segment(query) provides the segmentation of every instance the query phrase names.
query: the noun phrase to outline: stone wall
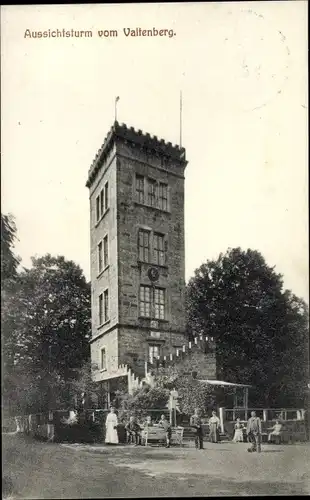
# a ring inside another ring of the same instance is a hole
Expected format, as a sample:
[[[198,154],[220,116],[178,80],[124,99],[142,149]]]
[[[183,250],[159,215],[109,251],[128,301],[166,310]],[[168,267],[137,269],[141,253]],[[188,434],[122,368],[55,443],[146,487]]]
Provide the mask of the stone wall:
[[[138,305],[139,284],[151,284],[146,273],[152,263],[138,263],[138,230],[143,228],[164,234],[167,238],[166,265],[158,267],[160,275],[156,285],[167,289],[167,314],[166,318],[169,323],[168,328],[183,331],[185,327],[185,265],[184,234],[184,185],[183,168],[178,175],[167,171],[159,170],[160,158],[149,158],[145,153],[131,149],[126,145],[121,144],[118,148],[119,153],[118,162],[118,227],[119,277],[120,323],[136,324],[139,316]],[[135,173],[169,184],[169,207],[167,212],[136,203],[135,182]],[[166,329],[164,323],[161,328]]]
[[[159,346],[162,353],[175,352],[175,348],[182,345],[184,341],[183,333],[175,333],[162,330],[159,338],[150,337],[148,329],[122,327],[119,331],[119,355],[122,363],[126,363],[130,366],[134,368],[139,375],[144,377],[145,373],[145,361],[148,360],[148,348],[149,344],[154,344]]]
[[[106,333],[91,343],[91,361],[95,366],[93,372],[92,371],[93,380],[98,381],[102,381],[107,379],[111,376],[118,372],[119,362],[119,349],[118,351],[119,340],[118,329],[114,327],[114,329]],[[101,349],[105,347],[106,353],[107,369],[102,371],[101,366]]]
[[[168,171],[169,164],[163,170],[161,158],[133,148],[126,144],[121,143],[117,146],[118,154],[117,172],[118,192],[119,294],[119,313],[120,323],[125,326],[121,329],[120,345],[120,359],[125,362],[130,358],[133,351],[138,359],[139,369],[148,357],[148,341],[154,343],[149,337],[152,330],[160,333],[160,345],[167,350],[184,342],[185,324],[185,296],[184,239],[184,168],[179,166],[172,171]],[[167,242],[165,266],[156,266],[159,271],[159,278],[155,285],[166,290],[166,313],[165,320],[159,320],[154,329],[150,320],[139,316],[139,284],[150,285],[150,281],[147,275],[148,270],[152,263],[139,262],[138,255],[138,232],[140,228],[147,229],[164,234]],[[137,203],[135,187],[135,179],[136,173],[168,184],[168,210],[164,211]]]
[[[213,380],[217,378],[217,370],[216,361],[215,346],[213,343],[209,346],[196,346],[194,345],[183,353],[182,349],[177,357],[174,349],[172,361],[168,355],[166,360],[155,361],[152,365],[149,363],[149,371],[155,374],[160,367],[162,372],[166,368],[168,373],[169,369],[176,367],[179,373],[185,375],[192,376],[195,371],[197,379],[209,379]]]
[[[117,249],[118,245],[117,238],[117,203],[116,180],[116,158],[112,156],[109,164],[102,167],[102,171],[92,189],[90,193],[90,220],[91,274],[92,312],[92,331],[93,337],[109,329],[118,322],[118,268]],[[109,291],[109,321],[104,325],[99,325],[98,297],[107,287]],[[108,208],[99,222],[96,222],[96,199],[107,181],[109,197]],[[107,235],[108,237],[108,266],[99,273],[98,264],[98,244]]]

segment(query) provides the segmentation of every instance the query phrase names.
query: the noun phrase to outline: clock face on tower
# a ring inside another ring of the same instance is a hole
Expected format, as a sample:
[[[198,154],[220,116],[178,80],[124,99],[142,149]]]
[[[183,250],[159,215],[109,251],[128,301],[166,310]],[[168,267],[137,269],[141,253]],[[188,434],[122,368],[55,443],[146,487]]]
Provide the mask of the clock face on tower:
[[[154,268],[156,267],[150,267],[148,271],[148,276],[151,281],[157,281],[159,278],[159,274],[158,269]]]

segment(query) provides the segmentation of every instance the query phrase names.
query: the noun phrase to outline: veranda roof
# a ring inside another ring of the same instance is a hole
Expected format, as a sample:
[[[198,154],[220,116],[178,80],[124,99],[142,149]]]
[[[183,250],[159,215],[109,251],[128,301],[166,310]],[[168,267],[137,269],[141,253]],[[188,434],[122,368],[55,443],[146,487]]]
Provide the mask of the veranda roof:
[[[225,387],[225,386],[230,387],[253,387],[250,385],[242,384],[238,384],[229,382],[216,380],[203,379],[198,381],[200,382],[216,386],[220,386]]]

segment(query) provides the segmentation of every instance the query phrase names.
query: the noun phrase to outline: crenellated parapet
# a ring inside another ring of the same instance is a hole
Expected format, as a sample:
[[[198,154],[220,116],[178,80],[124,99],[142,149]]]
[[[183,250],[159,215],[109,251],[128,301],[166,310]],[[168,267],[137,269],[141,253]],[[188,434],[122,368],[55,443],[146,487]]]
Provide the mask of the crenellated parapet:
[[[124,124],[120,124],[116,121],[111,128],[102,145],[99,149],[93,161],[88,173],[88,178],[86,186],[90,187],[103,163],[104,163],[118,139],[144,150],[154,155],[158,155],[166,157],[176,161],[183,165],[187,164],[185,152],[185,148],[173,144],[157,137],[158,136],[152,136],[148,133],[143,133],[142,129],[137,130]]]

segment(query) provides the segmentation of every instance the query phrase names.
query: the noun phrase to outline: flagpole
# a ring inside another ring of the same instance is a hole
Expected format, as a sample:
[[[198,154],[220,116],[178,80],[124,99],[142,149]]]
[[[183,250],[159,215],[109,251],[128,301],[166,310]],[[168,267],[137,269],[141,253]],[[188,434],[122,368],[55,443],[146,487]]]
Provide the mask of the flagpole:
[[[118,95],[115,99],[115,123],[117,120],[117,103],[119,99],[119,97]]]
[[[182,91],[180,91],[180,142],[179,140],[180,144],[180,147],[182,147]]]

